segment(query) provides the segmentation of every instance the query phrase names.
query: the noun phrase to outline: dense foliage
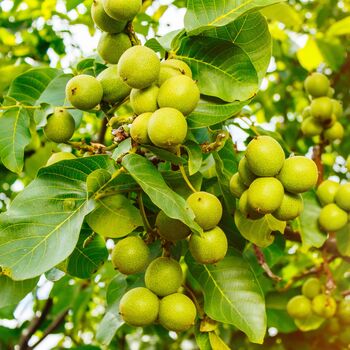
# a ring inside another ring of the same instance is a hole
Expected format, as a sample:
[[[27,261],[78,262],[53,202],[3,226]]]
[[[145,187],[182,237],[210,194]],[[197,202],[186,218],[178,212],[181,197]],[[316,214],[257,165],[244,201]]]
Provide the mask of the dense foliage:
[[[79,349],[256,349],[277,350],[347,349],[350,344],[350,220],[350,127],[349,118],[350,24],[349,5],[346,1],[324,0],[321,5],[313,1],[243,0],[131,1],[97,0],[3,0],[0,9],[0,349],[66,348]],[[184,23],[176,23],[184,14]]]

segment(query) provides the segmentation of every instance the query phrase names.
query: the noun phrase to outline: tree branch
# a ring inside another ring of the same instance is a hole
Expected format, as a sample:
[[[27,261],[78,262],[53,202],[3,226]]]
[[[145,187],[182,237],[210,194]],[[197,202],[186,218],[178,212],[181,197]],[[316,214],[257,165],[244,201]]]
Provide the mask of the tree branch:
[[[97,141],[97,143],[102,144],[104,144],[105,138],[105,136],[107,129],[108,118],[106,117],[105,116],[101,122],[101,125]]]
[[[22,334],[19,344],[19,350],[24,350],[29,349],[28,344],[28,342],[31,338],[33,334],[37,331],[49,313],[53,305],[53,302],[52,298],[48,298],[41,312],[40,316],[33,318],[33,319],[28,329]]]
[[[59,314],[56,319],[55,318],[47,328],[43,334],[43,336],[32,346],[27,348],[30,350],[30,349],[34,349],[37,346],[50,334],[59,327],[64,320],[66,316],[68,313],[69,309],[67,309]]]
[[[259,247],[254,244],[254,246],[253,244],[255,254],[260,265],[268,276],[272,279],[278,282],[282,280],[282,278],[276,275],[272,272],[265,259],[264,255],[262,251]]]

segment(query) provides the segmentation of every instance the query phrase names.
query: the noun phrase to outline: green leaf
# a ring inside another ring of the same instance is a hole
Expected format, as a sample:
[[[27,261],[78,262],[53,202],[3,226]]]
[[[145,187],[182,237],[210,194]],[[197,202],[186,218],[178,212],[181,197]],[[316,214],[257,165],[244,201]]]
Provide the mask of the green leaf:
[[[235,198],[232,194],[230,190],[230,180],[233,174],[237,172],[238,164],[234,150],[234,146],[232,140],[227,140],[223,149],[218,152],[214,152],[213,155],[215,161],[217,177],[218,177],[218,182],[225,201],[226,207],[230,214],[232,215],[235,208]]]
[[[112,159],[116,160],[116,161],[129,152],[132,148],[132,143],[131,138],[128,138],[118,144],[118,146],[114,151],[112,155]]]
[[[14,281],[8,277],[0,274],[0,308],[6,307],[8,306],[17,304],[21,300],[34,288],[37,283],[38,279],[37,278],[20,281]]]
[[[272,215],[266,215],[262,218],[257,220],[252,220],[247,218],[238,210],[236,209],[234,219],[235,217],[235,223],[239,231],[244,238],[262,248],[266,247],[273,243],[274,239],[274,235],[271,235],[273,231],[279,231],[283,233],[286,225],[286,223],[278,220],[272,217]]]
[[[211,344],[210,344],[208,332],[203,333],[196,329],[195,332],[195,336],[196,342],[200,350],[212,350]]]
[[[303,247],[313,247],[320,248],[324,243],[327,238],[327,234],[325,232],[321,231],[318,224],[318,220],[321,209],[314,191],[309,191],[303,195],[304,205],[304,209],[299,218],[293,222],[294,227],[300,234],[302,241]]]
[[[243,259],[242,255],[233,249],[229,249],[228,253],[224,260],[214,265],[205,265],[195,262],[191,256],[187,253],[186,260],[190,273],[199,284],[204,294],[204,309],[210,318],[220,322],[231,324],[238,328],[246,334],[251,342],[258,343],[263,343],[266,330],[266,320],[264,296],[261,289],[258,281],[252,269],[246,260]]]
[[[145,147],[159,158],[170,162],[173,164],[178,165],[184,164],[186,163],[186,159],[179,157],[173,153],[164,149],[148,145],[145,145]]]
[[[281,2],[281,0],[213,0],[210,5],[210,6],[201,0],[188,0],[187,6],[188,10],[185,16],[185,28],[190,35],[196,35],[207,29],[227,25],[246,13],[256,11],[270,5]]]
[[[350,256],[350,223],[348,223],[345,227],[340,230],[336,232],[336,235],[337,247],[342,256]]]
[[[13,81],[9,89],[7,96],[11,97],[20,102],[26,105],[35,105],[51,81],[57,76],[62,74],[62,72],[56,69],[44,67],[45,68],[37,68],[31,69],[20,75]]]
[[[332,36],[339,36],[346,35],[350,34],[350,16],[348,16],[334,23],[328,28],[327,35]]]
[[[71,275],[79,278],[83,278],[87,279],[97,272],[97,271],[101,266],[108,258],[108,251],[104,239],[98,235],[93,233],[89,227],[83,225],[79,238],[77,245],[72,253],[67,260],[67,273]]]
[[[143,225],[141,216],[137,208],[133,206],[129,199],[122,195],[118,194],[116,195],[108,196],[97,200],[97,208],[86,217],[87,222],[92,229],[99,234],[105,237],[118,238],[125,236],[134,230],[139,226]]]
[[[30,143],[31,137],[29,128],[30,122],[30,118],[25,108],[17,108],[12,108],[3,113],[0,119],[1,126],[0,131],[0,156],[3,163],[8,169],[16,173],[20,173],[22,171],[24,162],[24,148]]]
[[[272,42],[266,19],[258,11],[241,17],[226,26],[215,28],[204,32],[203,35],[215,38],[222,39],[232,42],[243,50],[247,54],[257,73],[260,84],[265,75],[270,62],[272,50]]]
[[[188,124],[191,129],[201,128],[217,124],[222,122],[232,117],[236,114],[240,112],[243,107],[250,102],[239,102],[225,103],[221,101],[205,100],[202,98],[196,108],[187,118]]]
[[[292,29],[297,32],[299,31],[303,23],[302,16],[290,5],[286,3],[280,3],[265,8],[261,11],[263,15],[267,17],[268,19],[278,21],[286,25],[287,27]]]
[[[89,194],[97,192],[100,189],[111,179],[111,175],[107,170],[103,169],[97,169],[88,175],[86,183],[87,189],[87,190]]]
[[[214,332],[209,332],[209,338],[211,346],[213,350],[230,350],[230,349],[220,337]]]
[[[194,222],[194,214],[188,207],[184,199],[176,193],[170,189],[157,169],[152,163],[140,155],[134,154],[129,154],[123,158],[122,164],[147,195],[149,196],[153,203],[161,209],[169,217],[180,220],[194,231],[197,232],[202,232],[201,228]]]
[[[107,156],[93,156],[79,159],[61,161],[39,171],[37,178],[14,199],[8,211],[0,215],[0,263],[6,274],[16,280],[21,280],[35,277],[50,269],[68,257],[73,251],[78,241],[80,231],[84,217],[95,208],[95,201],[87,196],[86,180],[89,174],[99,168],[112,169],[112,165]]]
[[[187,141],[183,146],[186,150],[188,154],[188,164],[189,176],[193,175],[199,171],[201,167],[203,159],[203,156],[201,148],[197,143],[191,141]]]
[[[186,62],[191,68],[194,79],[198,81],[199,88],[202,94],[217,97],[227,102],[240,101],[245,101],[253,97],[256,93],[258,89],[258,77],[255,69],[247,53],[238,46],[226,40],[207,37],[187,37],[182,39],[179,49],[175,53],[176,57]]]
[[[66,5],[67,12],[68,11],[70,11],[77,7],[78,5],[84,2],[84,0],[67,0]]]

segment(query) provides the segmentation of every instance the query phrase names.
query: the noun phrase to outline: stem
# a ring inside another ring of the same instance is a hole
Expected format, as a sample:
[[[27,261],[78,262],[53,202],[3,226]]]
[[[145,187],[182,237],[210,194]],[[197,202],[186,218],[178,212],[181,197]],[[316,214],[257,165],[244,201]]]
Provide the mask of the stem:
[[[322,161],[322,155],[324,148],[324,146],[322,142],[321,144],[317,145],[314,146],[313,151],[312,158],[315,163],[316,163],[318,171],[318,177],[317,186],[318,186],[323,182],[324,176],[324,169]]]
[[[260,134],[260,133],[256,128],[253,122],[247,117],[237,117],[241,120],[253,131],[256,136],[259,136]],[[249,122],[247,122],[246,118],[247,120],[248,118]]]
[[[139,208],[142,218],[144,225],[148,233],[149,232],[154,231],[150,224],[148,219],[146,213],[143,201],[142,192],[139,192],[137,196],[137,200],[138,202]]]
[[[15,104],[17,105],[5,106],[0,106],[0,110],[8,110],[13,108],[17,108],[34,109],[39,109],[42,107],[40,106],[27,106],[19,104]]]
[[[323,262],[322,267],[323,265],[323,269],[327,277],[326,288],[327,292],[330,293],[331,293],[332,290],[336,288],[336,284],[332,273],[329,266],[329,262],[327,258],[327,253],[325,249],[323,249],[322,252]]]
[[[23,333],[19,342],[19,350],[24,350],[28,349],[28,343],[31,338],[40,327],[41,325],[45,320],[51,309],[53,305],[53,301],[52,298],[48,298],[50,299],[47,299],[45,304],[41,312],[40,316],[33,319],[28,329],[27,329],[26,333]]]
[[[105,116],[101,122],[101,125],[100,130],[97,141],[100,144],[104,144],[106,131],[107,131],[107,126],[108,118],[106,117]]]
[[[269,277],[274,280],[278,282],[279,282],[283,279],[272,272],[265,259],[264,255],[262,251],[259,247],[254,244],[253,246],[255,254],[260,265]]]
[[[196,193],[197,191],[191,183],[188,177],[187,176],[184,166],[181,164],[180,163],[179,167],[181,174],[188,187],[190,188],[192,192]],[[177,152],[177,156],[181,157],[181,151],[180,147],[178,147]]]
[[[205,313],[203,309],[200,305],[195,294],[191,288],[188,285],[184,284],[183,283],[183,287],[189,295],[192,300],[194,303],[198,312],[200,318],[203,319],[205,315]]]
[[[59,314],[56,319],[54,319],[48,327],[43,334],[43,336],[32,346],[27,348],[29,349],[33,349],[37,346],[50,334],[59,327],[64,320],[68,313],[69,309],[67,309]]]
[[[141,45],[141,43],[136,34],[133,27],[132,21],[130,21],[127,25],[127,33],[132,44],[132,46]]]
[[[113,105],[110,109],[105,112],[105,113],[107,116],[108,117],[113,116],[115,111],[121,106],[128,101],[129,101],[130,97],[129,96],[124,99],[125,100],[120,101]]]

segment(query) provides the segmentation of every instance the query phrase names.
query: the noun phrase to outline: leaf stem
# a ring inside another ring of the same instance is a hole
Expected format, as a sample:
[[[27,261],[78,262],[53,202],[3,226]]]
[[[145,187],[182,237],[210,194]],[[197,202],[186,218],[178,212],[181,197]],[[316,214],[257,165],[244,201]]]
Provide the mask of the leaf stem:
[[[195,193],[197,192],[197,191],[191,183],[188,177],[187,176],[184,166],[181,164],[180,163],[179,167],[181,174],[188,187]],[[181,157],[181,150],[179,146],[177,149],[177,156]]]
[[[139,192],[137,196],[137,200],[139,207],[140,212],[141,214],[142,220],[147,231],[148,232],[152,232],[153,230],[152,226],[151,226],[147,217],[147,216],[144,205],[143,201],[142,192]]]
[[[189,295],[191,299],[194,303],[195,305],[200,318],[202,319],[205,317],[205,313],[203,309],[199,303],[195,294],[191,288],[188,285],[184,284],[183,283],[183,287]]]

